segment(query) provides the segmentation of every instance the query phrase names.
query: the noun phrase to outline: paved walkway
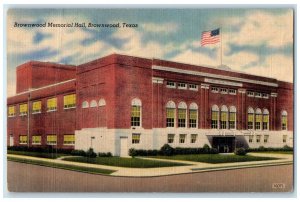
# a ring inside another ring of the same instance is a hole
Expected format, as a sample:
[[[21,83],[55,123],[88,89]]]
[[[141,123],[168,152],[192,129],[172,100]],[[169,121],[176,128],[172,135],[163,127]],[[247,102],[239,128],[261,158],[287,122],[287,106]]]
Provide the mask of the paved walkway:
[[[63,157],[56,159],[50,159],[19,155],[7,154],[8,157],[12,157],[16,158],[37,160],[42,161],[63,164],[74,165],[86,167],[100,168],[103,169],[115,170],[115,172],[110,175],[117,176],[144,177],[170,175],[187,173],[202,172],[233,169],[244,168],[257,167],[275,165],[280,165],[289,164],[293,163],[293,155],[285,154],[250,153],[247,155],[260,156],[281,158],[277,160],[257,161],[242,162],[230,163],[224,163],[214,164],[198,162],[184,161],[175,160],[159,159],[154,159],[152,160],[156,160],[176,162],[191,164],[186,166],[165,167],[159,168],[130,168],[110,166],[93,164],[89,164],[77,162],[64,161],[63,158],[69,158],[67,157]],[[145,159],[150,159],[152,158],[142,158]]]

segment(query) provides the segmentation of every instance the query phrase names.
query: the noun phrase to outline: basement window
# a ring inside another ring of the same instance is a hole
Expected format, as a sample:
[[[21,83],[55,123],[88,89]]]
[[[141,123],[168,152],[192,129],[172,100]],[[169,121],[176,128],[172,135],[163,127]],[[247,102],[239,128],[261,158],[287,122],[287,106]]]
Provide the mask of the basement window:
[[[167,88],[176,88],[176,86],[175,82],[169,81],[167,81]]]
[[[178,89],[187,89],[187,84],[183,83],[178,83]]]

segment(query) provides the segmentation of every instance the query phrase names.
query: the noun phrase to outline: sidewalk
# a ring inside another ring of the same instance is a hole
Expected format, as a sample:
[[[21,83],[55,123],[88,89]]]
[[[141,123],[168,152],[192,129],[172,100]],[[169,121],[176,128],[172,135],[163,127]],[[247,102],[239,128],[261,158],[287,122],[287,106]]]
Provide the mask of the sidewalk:
[[[226,163],[214,164],[198,162],[186,161],[173,160],[161,159],[157,159],[137,157],[136,158],[148,159],[174,162],[187,163],[193,165],[183,166],[170,167],[154,168],[130,168],[110,166],[105,165],[89,164],[77,162],[64,161],[61,159],[69,157],[63,157],[56,159],[49,159],[27,156],[7,154],[8,157],[12,157],[16,158],[36,160],[55,163],[80,166],[113,170],[117,171],[113,173],[112,172],[111,176],[136,177],[144,177],[159,176],[180,174],[187,173],[203,172],[212,171],[234,169],[245,168],[267,166],[276,165],[293,164],[293,155],[283,154],[249,153],[249,155],[258,156],[275,157],[282,158],[278,160],[258,161],[243,162],[233,163]]]

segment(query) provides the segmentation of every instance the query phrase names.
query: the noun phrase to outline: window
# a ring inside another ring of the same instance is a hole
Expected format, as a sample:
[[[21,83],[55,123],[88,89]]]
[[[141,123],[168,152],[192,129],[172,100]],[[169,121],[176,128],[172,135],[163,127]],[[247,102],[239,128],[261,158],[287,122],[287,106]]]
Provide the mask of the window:
[[[34,103],[33,101],[32,108],[32,114],[39,113],[41,113],[41,101],[35,101]]]
[[[269,97],[269,95],[265,93],[262,93],[262,97],[265,99],[268,99]]]
[[[92,100],[90,103],[90,107],[97,107],[97,101],[96,100]]]
[[[48,99],[47,102],[47,110],[48,112],[52,111],[56,111],[57,109],[57,98],[50,98],[52,99]]]
[[[133,127],[137,126],[141,126],[141,101],[138,99],[133,99],[131,105],[132,105],[131,108],[131,126]]]
[[[178,127],[186,127],[186,116],[187,106],[184,102],[180,102],[178,106]]]
[[[14,117],[16,114],[15,106],[9,106],[8,109],[8,117]]]
[[[213,93],[218,93],[219,91],[220,90],[216,87],[212,87],[211,90]]]
[[[175,110],[176,106],[174,102],[173,101],[169,101],[166,106],[166,127],[174,127],[175,125]]]
[[[74,94],[70,94],[72,95],[68,95],[64,96],[64,109],[75,108],[76,104],[76,95]]]
[[[259,135],[257,135],[256,138],[256,142],[259,143],[260,143],[261,136]]]
[[[27,144],[27,139],[28,141],[27,136],[28,135],[20,135],[19,138],[19,144]]]
[[[247,92],[248,97],[254,97],[254,92],[250,91]]]
[[[262,96],[262,94],[258,92],[256,92],[255,95],[256,98],[261,98]]]
[[[287,141],[287,135],[283,135],[283,143],[286,143]]]
[[[174,142],[174,138],[175,134],[168,134],[168,141],[167,139],[168,143],[173,143]]]
[[[55,135],[47,135],[47,144],[50,145],[56,145],[57,143],[57,136]]]
[[[268,143],[269,135],[264,135],[264,143]]]
[[[179,141],[179,143],[185,143],[186,134],[180,134]]]
[[[176,88],[176,86],[175,82],[167,81],[167,87],[170,88]]]
[[[213,129],[217,129],[218,127],[219,114],[219,110],[218,106],[214,105],[213,107],[212,105],[212,112],[211,127]]]
[[[187,89],[187,84],[183,83],[178,83],[178,89]]]
[[[192,128],[196,128],[197,126],[197,110],[193,109],[190,109],[189,112],[189,127]]]
[[[236,108],[233,106],[231,106],[229,112],[229,129],[235,129],[236,127]]]
[[[32,138],[32,144],[41,144],[41,136],[39,135],[33,135]]]
[[[250,135],[249,138],[249,143],[252,143],[253,141],[254,136],[252,135]]]
[[[255,129],[257,130],[261,130],[262,117],[262,113],[260,109],[258,108],[257,107],[255,114]]]
[[[248,110],[248,129],[253,129],[254,127],[254,111],[252,107],[249,107]]]
[[[140,134],[134,134],[136,133],[132,134],[132,144],[139,144],[140,142]]]
[[[263,112],[263,130],[268,130],[269,128],[269,111],[266,109],[264,109]]]
[[[99,100],[99,107],[105,106],[106,104],[105,98],[104,100],[103,98]]]
[[[75,135],[71,134],[72,135],[64,135],[64,145],[74,145],[75,143]]]
[[[221,129],[227,129],[228,114],[228,109],[227,107],[223,105],[221,108]]]
[[[28,111],[28,105],[26,104],[20,104],[19,108],[20,106],[20,116],[24,116],[27,115]]]
[[[236,90],[234,89],[229,89],[229,94],[234,95],[236,95]]]
[[[283,130],[287,130],[287,111],[282,111],[281,116],[281,129]]]
[[[191,134],[191,143],[195,143],[197,139],[197,134]]]
[[[189,90],[192,90],[197,91],[198,89],[198,85],[194,84],[189,84]]]
[[[221,94],[227,94],[228,93],[228,89],[224,88],[221,88],[220,91]]]
[[[88,101],[84,101],[82,104],[82,108],[88,108],[89,106],[89,105]]]

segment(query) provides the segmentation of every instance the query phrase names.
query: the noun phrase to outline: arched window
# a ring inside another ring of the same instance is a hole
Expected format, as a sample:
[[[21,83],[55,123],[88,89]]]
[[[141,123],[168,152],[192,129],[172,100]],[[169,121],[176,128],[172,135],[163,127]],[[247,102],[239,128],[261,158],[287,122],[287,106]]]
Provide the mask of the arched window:
[[[189,127],[192,128],[197,128],[198,112],[198,107],[196,103],[191,103],[189,107]]]
[[[253,129],[254,127],[254,111],[252,107],[249,107],[248,110],[248,129]]]
[[[262,112],[260,108],[257,108],[255,112],[255,129],[257,130],[261,130],[262,116]]]
[[[97,107],[97,103],[96,100],[92,100],[90,103],[90,107]]]
[[[235,106],[231,106],[229,110],[229,129],[236,129],[236,108]]]
[[[106,104],[105,98],[104,100],[102,97],[99,101],[99,104],[98,102],[99,107],[105,106]]]
[[[132,100],[131,105],[131,126],[141,126],[141,108],[142,104],[140,100],[136,98]]]
[[[283,110],[285,111],[282,111],[281,116],[281,129],[283,130],[287,130],[287,111]]]
[[[89,107],[89,103],[87,101],[83,101],[85,102],[82,102],[82,108],[88,108]]]
[[[174,102],[173,101],[169,101],[166,106],[166,127],[174,127],[175,125],[175,112],[176,106]]]
[[[221,129],[227,129],[228,115],[228,109],[224,104],[221,108]]]
[[[186,118],[187,112],[187,106],[185,102],[180,102],[178,106],[178,127],[186,127],[186,120],[187,116]]]
[[[213,105],[212,108],[212,113],[211,124],[211,128],[213,129],[217,129],[218,127],[219,113],[219,109],[217,105]]]
[[[263,130],[269,130],[269,111],[266,109],[264,109],[263,112]]]

